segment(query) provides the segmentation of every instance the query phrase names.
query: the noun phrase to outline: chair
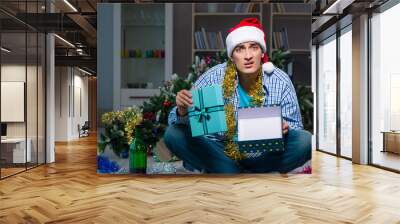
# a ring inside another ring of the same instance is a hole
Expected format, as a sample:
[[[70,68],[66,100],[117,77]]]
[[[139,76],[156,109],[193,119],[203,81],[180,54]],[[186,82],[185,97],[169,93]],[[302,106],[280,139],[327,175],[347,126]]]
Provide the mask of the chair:
[[[89,134],[90,124],[89,126],[89,121],[85,121],[85,122],[82,126],[81,128],[79,124],[78,123],[78,128],[79,138],[83,137],[87,137]]]

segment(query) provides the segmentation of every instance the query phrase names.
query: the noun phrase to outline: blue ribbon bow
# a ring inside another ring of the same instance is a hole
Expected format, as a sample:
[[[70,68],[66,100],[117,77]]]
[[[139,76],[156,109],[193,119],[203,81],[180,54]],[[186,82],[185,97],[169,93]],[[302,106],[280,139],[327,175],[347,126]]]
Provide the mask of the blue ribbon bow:
[[[198,121],[200,122],[204,119],[203,118],[207,120],[211,119],[210,118],[210,116],[208,112],[207,113],[207,108],[203,108],[201,109],[198,107],[196,107],[194,108],[197,113],[196,115],[199,115],[199,117]]]

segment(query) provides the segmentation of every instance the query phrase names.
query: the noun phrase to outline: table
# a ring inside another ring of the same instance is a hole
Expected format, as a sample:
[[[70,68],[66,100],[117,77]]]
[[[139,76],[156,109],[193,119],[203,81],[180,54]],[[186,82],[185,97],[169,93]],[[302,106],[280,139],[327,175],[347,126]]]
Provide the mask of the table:
[[[7,138],[5,139],[1,139],[2,150],[1,154],[2,158],[6,160],[6,162],[13,163],[20,163],[31,162],[31,148],[32,142],[30,138],[24,139],[26,138]],[[25,146],[27,141],[28,143],[26,149],[26,155],[25,152]],[[24,160],[27,159],[26,161]]]
[[[380,132],[383,133],[383,148],[382,152],[390,152],[398,154],[400,154],[400,131],[384,131]]]

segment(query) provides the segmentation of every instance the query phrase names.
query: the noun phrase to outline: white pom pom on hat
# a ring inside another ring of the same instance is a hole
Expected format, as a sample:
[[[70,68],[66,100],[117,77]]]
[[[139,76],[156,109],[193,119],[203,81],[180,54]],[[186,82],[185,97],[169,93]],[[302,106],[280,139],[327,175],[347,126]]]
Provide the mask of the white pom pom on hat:
[[[261,25],[261,24],[257,18],[247,18],[242,20],[239,24],[230,29],[226,39],[226,42],[228,57],[231,58],[233,50],[236,46],[244,42],[253,41],[259,44],[264,52],[262,60],[264,61],[262,66],[264,72],[265,71],[269,74],[274,71],[275,67],[272,63],[268,61],[268,56],[266,52],[266,39],[265,34]]]
[[[272,62],[266,62],[268,63],[263,63],[262,67],[263,69],[263,71],[265,71],[269,74],[270,74],[274,71],[275,67]]]

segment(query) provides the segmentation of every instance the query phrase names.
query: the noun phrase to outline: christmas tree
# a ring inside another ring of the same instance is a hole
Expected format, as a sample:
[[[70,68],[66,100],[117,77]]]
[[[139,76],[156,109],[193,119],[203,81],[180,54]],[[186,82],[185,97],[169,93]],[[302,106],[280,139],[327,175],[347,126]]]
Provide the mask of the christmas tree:
[[[144,140],[146,144],[153,146],[158,142],[163,135],[168,125],[168,117],[171,110],[176,106],[175,102],[176,94],[180,91],[184,89],[190,90],[196,79],[210,68],[218,64],[225,62],[228,58],[225,51],[223,52],[218,52],[214,55],[200,56],[196,56],[193,65],[189,68],[189,72],[186,77],[182,77],[176,74],[172,75],[170,80],[165,81],[160,89],[160,93],[150,98],[142,104],[143,116],[143,122],[145,129],[143,134],[145,139]]]

